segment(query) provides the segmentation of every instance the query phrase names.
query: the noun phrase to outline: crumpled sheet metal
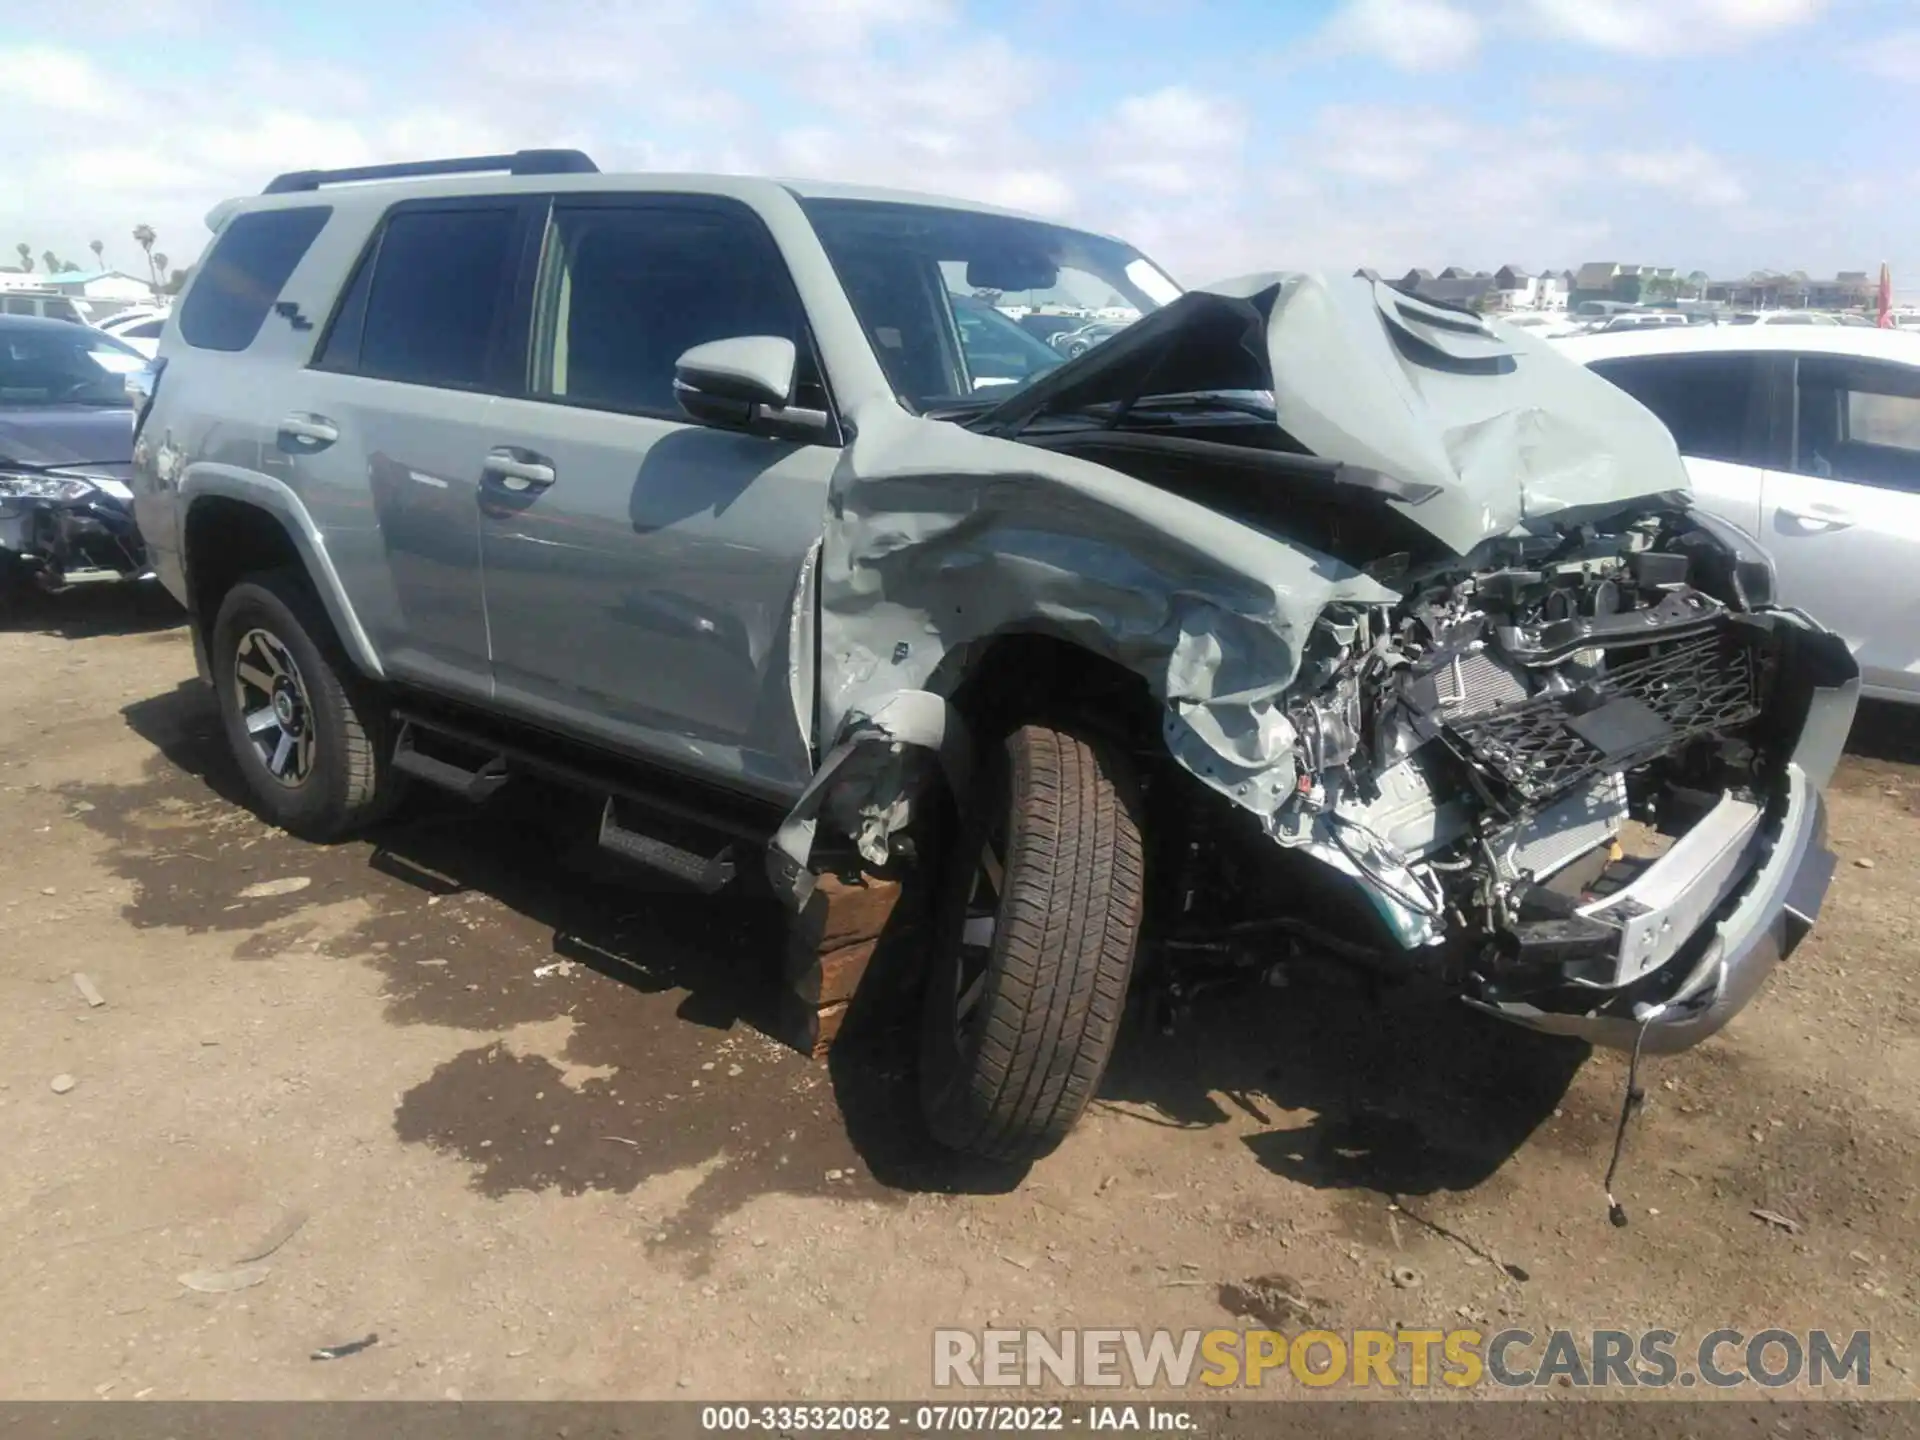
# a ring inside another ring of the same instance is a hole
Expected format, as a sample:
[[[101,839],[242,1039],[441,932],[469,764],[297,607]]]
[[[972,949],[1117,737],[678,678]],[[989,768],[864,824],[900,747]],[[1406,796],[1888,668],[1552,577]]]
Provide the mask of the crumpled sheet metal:
[[[898,746],[943,742],[919,705],[907,717],[902,696],[946,695],[961,678],[958,652],[1005,634],[1042,633],[1072,642],[1140,674],[1165,706],[1165,735],[1172,756],[1209,785],[1255,812],[1270,815],[1294,789],[1293,729],[1280,709],[1318,615],[1332,602],[1393,603],[1396,593],[1340,562],[1285,544],[1196,504],[1097,465],[949,426],[933,430],[903,414],[862,426],[833,485],[820,570],[820,733],[836,737],[828,759],[790,818],[777,848],[799,863],[815,820],[846,809],[846,791],[858,793],[856,840],[869,863],[885,861],[885,840],[909,813],[887,782],[898,774]]]
[[[1005,633],[1038,632],[1075,643],[1142,676],[1165,707],[1163,730],[1170,755],[1215,791],[1269,821],[1295,790],[1294,731],[1281,703],[1299,676],[1316,620],[1331,603],[1394,605],[1400,595],[1346,564],[1264,533],[1193,501],[1091,462],[908,414],[885,398],[859,407],[832,489],[819,567],[818,729],[830,754],[776,844],[775,871],[803,872],[818,818],[832,813],[872,864],[909,813],[910,749],[954,749],[952,717],[933,725],[922,702],[888,711],[901,697],[950,695],[970,649]],[[1469,334],[1458,317],[1369,282],[1293,274],[1255,276],[1209,288],[1267,308],[1266,344],[1280,426],[1313,453],[1427,488],[1423,499],[1390,501],[1459,556],[1536,518],[1687,487],[1684,468],[1664,427],[1632,399],[1535,339],[1511,330]],[[1181,390],[1181,376],[1165,375],[1163,389]]]
[[[1688,488],[1684,467],[1668,430],[1632,397],[1557,352],[1549,341],[1494,323],[1492,339],[1459,329],[1469,318],[1406,296],[1381,282],[1272,272],[1205,287],[1213,293],[1252,300],[1271,296],[1266,338],[1279,426],[1314,454],[1378,471],[1437,492],[1421,502],[1394,501],[1397,508],[1460,555],[1533,519]]]

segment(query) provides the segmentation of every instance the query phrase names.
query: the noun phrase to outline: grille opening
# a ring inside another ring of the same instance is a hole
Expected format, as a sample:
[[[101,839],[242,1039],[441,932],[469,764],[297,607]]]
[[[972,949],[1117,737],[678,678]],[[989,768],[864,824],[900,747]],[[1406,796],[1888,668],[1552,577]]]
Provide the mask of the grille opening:
[[[1579,716],[1568,695],[1539,696],[1519,704],[1451,720],[1445,728],[1452,742],[1467,758],[1502,781],[1523,802],[1537,805],[1603,773],[1618,773],[1672,751],[1701,736],[1726,733],[1761,714],[1761,666],[1753,645],[1739,635],[1723,632],[1676,644],[1663,652],[1611,668],[1584,690],[1604,700],[1635,700],[1665,724],[1661,733],[1624,750],[1604,751],[1573,727]]]

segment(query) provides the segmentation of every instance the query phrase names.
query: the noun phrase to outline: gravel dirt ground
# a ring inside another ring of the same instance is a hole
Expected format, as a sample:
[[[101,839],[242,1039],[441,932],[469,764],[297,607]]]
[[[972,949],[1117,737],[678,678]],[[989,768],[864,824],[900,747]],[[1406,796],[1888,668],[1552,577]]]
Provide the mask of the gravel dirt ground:
[[[1075,1326],[1378,1325],[1872,1330],[1874,1396],[1915,1396],[1920,1198],[1920,720],[1867,710],[1830,800],[1841,865],[1819,928],[1730,1031],[1685,1056],[1652,1061],[1620,1185],[1634,1223],[1609,1227],[1600,1182],[1624,1083],[1624,1058],[1511,1031],[1415,993],[1303,988],[1218,997],[1171,1037],[1132,1027],[1095,1108],[1059,1152],[1023,1175],[948,1164],[914,1137],[911,1078],[884,1040],[812,1063],[765,1037],[782,918],[772,908],[679,895],[603,865],[558,798],[412,807],[369,841],[316,849],[266,827],[245,809],[184,631],[163,601],[109,592],[43,602],[0,634],[0,1327],[3,1398],[924,1397],[935,1325]],[[331,1362],[311,1352],[372,1335],[378,1343]]]

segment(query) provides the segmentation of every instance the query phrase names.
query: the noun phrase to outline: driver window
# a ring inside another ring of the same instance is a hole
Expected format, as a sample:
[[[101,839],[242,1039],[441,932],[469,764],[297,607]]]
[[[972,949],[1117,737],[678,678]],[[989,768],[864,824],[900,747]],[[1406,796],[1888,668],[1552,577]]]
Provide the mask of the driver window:
[[[560,207],[553,216],[536,307],[533,394],[585,406],[681,418],[673,392],[674,364],[687,349],[710,340],[772,334],[794,340],[802,358],[796,400],[809,408],[827,408],[799,306],[783,261],[757,220],[716,207]]]

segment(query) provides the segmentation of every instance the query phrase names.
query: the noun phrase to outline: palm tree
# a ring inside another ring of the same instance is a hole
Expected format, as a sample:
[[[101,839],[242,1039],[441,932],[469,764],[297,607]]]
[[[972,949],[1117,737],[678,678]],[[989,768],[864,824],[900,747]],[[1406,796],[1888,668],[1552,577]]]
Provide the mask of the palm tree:
[[[50,274],[58,273],[63,269],[62,264],[53,251],[49,249],[42,253],[41,259],[46,271]]]
[[[142,249],[146,257],[149,268],[149,277],[157,292],[160,283],[153,266],[153,247],[157,237],[156,233],[150,225],[142,223],[133,228],[132,236]]]
[[[89,247],[96,259],[96,267],[104,267],[104,242],[98,239],[90,241]]]
[[[31,273],[33,268],[33,259],[30,245],[26,242],[21,242],[15,246],[21,261],[22,272]]]

